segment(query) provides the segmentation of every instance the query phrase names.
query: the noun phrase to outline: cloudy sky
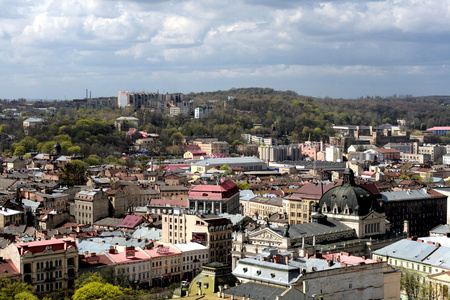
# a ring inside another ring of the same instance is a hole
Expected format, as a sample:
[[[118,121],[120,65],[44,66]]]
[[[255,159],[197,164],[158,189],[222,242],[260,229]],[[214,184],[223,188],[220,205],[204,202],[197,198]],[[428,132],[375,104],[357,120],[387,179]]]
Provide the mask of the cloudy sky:
[[[235,87],[269,87],[278,90],[292,90],[304,95],[323,97],[351,97],[401,94],[424,95],[450,95],[450,0],[388,0],[384,1],[340,0],[325,2],[309,0],[198,0],[126,0],[0,0],[0,98],[20,98],[63,99],[84,98],[86,89],[92,90],[92,97],[117,95],[118,90],[161,92],[191,92],[225,90]]]

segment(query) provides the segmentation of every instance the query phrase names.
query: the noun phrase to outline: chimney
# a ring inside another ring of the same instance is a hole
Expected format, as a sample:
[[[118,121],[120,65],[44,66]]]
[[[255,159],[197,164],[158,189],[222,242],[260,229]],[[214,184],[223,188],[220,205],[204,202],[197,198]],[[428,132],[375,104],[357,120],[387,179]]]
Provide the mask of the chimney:
[[[333,266],[333,261],[332,260],[328,260],[328,265],[329,267]]]
[[[309,255],[310,257],[309,253],[306,253],[305,258],[308,259],[309,259]]]
[[[289,265],[289,256],[285,256],[285,264],[288,265]]]
[[[274,257],[275,261],[275,263],[280,263],[281,259],[281,256],[278,254],[277,253]]]
[[[435,244],[437,248],[438,248],[442,245],[439,243],[437,243]]]

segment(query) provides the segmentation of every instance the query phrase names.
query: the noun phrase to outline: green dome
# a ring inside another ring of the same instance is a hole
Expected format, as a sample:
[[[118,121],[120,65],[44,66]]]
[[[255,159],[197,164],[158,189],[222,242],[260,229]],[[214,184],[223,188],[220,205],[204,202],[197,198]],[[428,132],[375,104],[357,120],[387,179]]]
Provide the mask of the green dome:
[[[365,216],[372,211],[375,211],[381,213],[382,211],[375,196],[371,192],[355,183],[354,178],[354,174],[352,170],[347,168],[344,172],[344,179],[342,185],[335,187],[324,193],[319,202],[319,210],[323,213],[334,214],[342,214],[360,216]]]

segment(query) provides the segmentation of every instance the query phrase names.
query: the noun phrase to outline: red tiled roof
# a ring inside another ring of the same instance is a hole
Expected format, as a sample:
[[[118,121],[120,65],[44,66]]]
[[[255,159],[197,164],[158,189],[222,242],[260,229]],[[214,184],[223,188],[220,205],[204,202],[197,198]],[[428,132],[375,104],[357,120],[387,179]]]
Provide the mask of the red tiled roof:
[[[168,204],[172,207],[187,207],[188,205],[188,200],[184,200],[166,199],[151,199],[149,205],[166,206],[164,205]]]
[[[145,251],[139,249],[135,249],[134,254],[134,256],[126,256],[126,252],[110,253],[106,254],[117,264],[118,263],[125,263],[145,260],[149,260],[152,258],[144,252]]]
[[[199,191],[220,192],[225,192],[232,189],[232,188],[236,187],[236,184],[232,181],[229,180],[219,185],[198,185],[192,188],[190,191],[195,192]]]
[[[438,127],[434,126],[436,127],[433,127],[426,130],[428,131],[443,130],[450,130],[450,126]]]
[[[335,185],[331,184],[325,185],[321,183],[316,184],[310,183],[308,183],[303,185],[303,186],[296,190],[290,198],[297,199],[305,198],[308,199],[320,199],[323,194],[335,186]]]
[[[339,263],[344,263],[348,265],[352,265],[354,264],[363,262],[367,264],[372,263],[376,263],[376,261],[371,259],[365,259],[361,257],[357,256],[349,255],[345,253],[334,253],[330,254],[323,254],[322,257],[323,258],[327,260],[335,261]]]
[[[16,275],[20,274],[20,273],[15,266],[11,259],[0,260],[0,276]]]
[[[190,150],[186,152],[189,152],[194,155],[206,155],[206,152],[202,150]]]
[[[33,253],[39,253],[44,251],[47,247],[51,247],[54,251],[63,250],[64,250],[71,246],[77,248],[75,241],[72,239],[54,239],[52,240],[48,240],[31,242],[23,243],[19,243],[13,244],[19,249],[19,253],[22,255],[27,251],[29,251]]]
[[[144,251],[148,254],[153,258],[163,257],[167,256],[176,255],[181,253],[181,251],[174,247],[168,244],[166,245],[160,245],[151,249],[145,249]],[[160,251],[158,254],[158,248],[164,248],[169,251]]]
[[[139,224],[142,220],[142,216],[129,215],[128,214],[120,224],[119,227],[128,228],[133,228]]]

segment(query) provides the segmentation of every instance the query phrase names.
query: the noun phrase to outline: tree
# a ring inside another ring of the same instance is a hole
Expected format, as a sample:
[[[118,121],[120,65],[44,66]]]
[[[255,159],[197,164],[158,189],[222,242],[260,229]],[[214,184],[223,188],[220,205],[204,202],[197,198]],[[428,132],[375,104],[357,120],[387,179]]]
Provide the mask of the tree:
[[[80,275],[77,279],[75,283],[75,289],[78,289],[87,284],[93,282],[107,283],[107,282],[99,273],[95,272],[96,273],[89,272],[88,273],[84,273]]]
[[[90,282],[83,285],[83,286],[76,290],[72,298],[74,300],[84,300],[113,299],[122,296],[123,294],[119,287],[112,285],[112,284],[95,281],[96,282]]]
[[[32,293],[32,286],[25,283],[17,282],[11,280],[7,278],[0,278],[0,299],[11,300],[19,299],[22,300],[35,300],[39,299]]]
[[[25,147],[20,145],[21,146],[17,146],[14,151],[14,155],[18,156],[22,156],[26,153],[26,149]]]
[[[84,162],[79,160],[75,160],[65,164],[61,169],[59,175],[63,181],[65,185],[71,186],[78,185],[83,185],[86,183],[87,179],[87,164]]]
[[[95,165],[99,165],[101,164],[101,160],[99,156],[94,154],[91,155],[87,158],[85,160],[86,163],[91,166]]]
[[[101,274],[102,278],[104,278],[105,281],[121,287],[128,287],[130,284],[129,278],[130,276],[128,270],[128,269],[122,267],[117,269],[117,273],[115,268],[114,266],[110,266],[102,270]]]
[[[406,293],[407,297],[408,300],[413,300],[418,299],[419,295],[422,293],[423,286],[421,282],[421,276],[418,274],[404,268],[401,268],[402,273],[401,278],[401,290],[402,290]]]

